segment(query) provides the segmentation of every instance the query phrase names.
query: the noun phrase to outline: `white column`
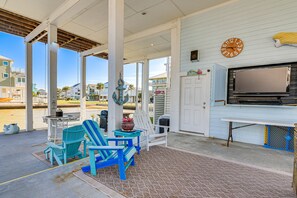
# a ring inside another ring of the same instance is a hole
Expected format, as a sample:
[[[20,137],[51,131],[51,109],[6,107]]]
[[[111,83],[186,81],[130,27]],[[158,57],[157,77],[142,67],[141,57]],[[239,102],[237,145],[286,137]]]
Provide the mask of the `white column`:
[[[143,64],[142,71],[142,110],[147,113],[149,112],[149,60],[147,59],[145,59]]]
[[[138,95],[139,81],[139,64],[137,61],[136,66],[136,88],[135,93],[136,97],[135,99],[136,101],[135,102],[135,106],[137,110],[138,108]]]
[[[113,92],[116,90],[117,84],[119,77],[123,70],[123,65],[124,43],[124,0],[109,0],[109,16],[108,21],[109,19],[108,28],[108,49],[109,53],[108,62],[108,135],[109,137],[113,136],[112,130],[119,128],[121,124],[123,115],[123,106],[118,105],[113,101],[112,96]]]
[[[80,117],[81,121],[84,121],[86,118],[86,58],[85,56],[81,56],[80,59]]]
[[[171,90],[170,95],[171,93],[170,116],[170,130],[175,132],[179,131],[180,109],[180,66],[179,68],[180,62],[180,20],[178,20],[177,23],[177,27],[172,29],[171,32],[171,79],[173,79],[171,82]]]
[[[57,107],[57,53],[58,49],[57,38],[57,27],[53,25],[50,24],[48,27],[48,37],[47,50],[48,54],[47,59],[47,70],[48,80],[47,89],[48,93],[47,97],[48,101],[48,115],[55,115],[55,114]],[[53,131],[52,127],[52,123],[48,122],[48,137],[50,137],[52,131]]]
[[[30,43],[26,43],[26,98],[26,131],[32,131],[33,129],[33,102],[32,87],[33,83],[32,78],[32,44]]]
[[[166,84],[166,88],[170,88],[171,77],[171,73],[170,68],[171,68],[170,65],[171,67],[170,63],[171,65],[170,61],[170,57],[167,57],[166,69],[167,77]]]

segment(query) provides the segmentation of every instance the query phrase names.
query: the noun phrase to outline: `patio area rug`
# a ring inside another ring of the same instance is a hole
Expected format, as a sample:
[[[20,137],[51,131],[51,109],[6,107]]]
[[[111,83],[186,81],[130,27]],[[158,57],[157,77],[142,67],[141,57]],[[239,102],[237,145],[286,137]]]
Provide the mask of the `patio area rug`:
[[[182,197],[186,198],[213,197],[218,197],[261,198],[286,198],[295,197],[294,193],[291,187],[292,177],[259,169],[238,164],[189,153],[163,147],[153,146],[149,152],[143,150],[140,155],[135,155],[136,163],[136,167],[130,167],[127,171],[127,180],[122,182],[119,178],[118,171],[116,166],[98,170],[98,175],[94,177],[87,173],[89,177],[124,196],[129,197],[161,198],[165,197],[174,198]]]

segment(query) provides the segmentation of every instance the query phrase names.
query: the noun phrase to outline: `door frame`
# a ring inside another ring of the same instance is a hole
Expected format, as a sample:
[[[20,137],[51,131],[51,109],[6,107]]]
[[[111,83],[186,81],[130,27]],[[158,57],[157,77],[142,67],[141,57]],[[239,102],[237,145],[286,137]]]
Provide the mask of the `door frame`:
[[[204,133],[205,134],[200,134],[206,137],[209,137],[210,121],[210,114],[211,96],[211,70],[209,69],[204,69],[203,72],[203,76],[206,77],[205,85],[206,87],[205,91],[206,99],[205,98],[206,107],[204,111],[205,122]],[[186,74],[184,75],[180,75],[180,87],[179,85],[180,90],[179,109],[179,114],[181,115],[181,110],[182,106],[181,102],[182,92],[182,78],[193,77],[197,77],[198,79],[198,76],[187,76]],[[179,117],[179,130],[183,132],[185,132],[182,130],[181,129],[181,117],[180,115]],[[197,134],[197,135],[200,133],[192,132],[188,132],[190,133]],[[189,131],[186,131],[187,132]]]

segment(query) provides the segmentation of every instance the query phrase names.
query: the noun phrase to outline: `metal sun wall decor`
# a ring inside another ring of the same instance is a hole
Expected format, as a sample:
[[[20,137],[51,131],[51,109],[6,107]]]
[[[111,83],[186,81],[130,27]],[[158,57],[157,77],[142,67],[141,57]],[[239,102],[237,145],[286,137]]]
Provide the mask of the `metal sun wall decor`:
[[[120,72],[120,77],[118,81],[118,87],[117,85],[116,89],[118,92],[118,98],[116,92],[113,93],[112,97],[115,103],[119,105],[122,105],[128,102],[129,98],[129,95],[124,96],[124,90],[126,90],[124,82],[122,78],[122,76]]]

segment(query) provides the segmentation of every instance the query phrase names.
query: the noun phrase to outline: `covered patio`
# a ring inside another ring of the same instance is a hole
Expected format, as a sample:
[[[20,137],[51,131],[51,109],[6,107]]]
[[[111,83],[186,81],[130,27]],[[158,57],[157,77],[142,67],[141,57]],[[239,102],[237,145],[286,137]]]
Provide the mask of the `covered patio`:
[[[295,89],[296,48],[291,46],[275,47],[272,37],[279,32],[296,32],[296,2],[292,0],[276,1],[214,0],[213,1],[181,0],[58,0],[45,1],[31,0],[18,2],[11,0],[0,0],[0,31],[24,37],[26,54],[26,131],[14,136],[0,135],[0,156],[1,160],[0,183],[0,197],[43,197],[55,195],[61,197],[245,197],[294,197],[295,193],[291,186],[294,158],[292,151],[296,145],[293,126],[297,121]],[[166,100],[170,122],[170,131],[168,135],[168,148],[157,146],[136,156],[136,166],[127,169],[127,182],[119,181],[117,172],[110,168],[105,169],[95,176],[83,174],[80,170],[83,165],[89,164],[89,158],[78,160],[59,167],[52,167],[44,160],[32,155],[46,148],[46,142],[53,137],[53,124],[49,121],[47,130],[37,131],[33,128],[32,73],[33,44],[37,42],[47,43],[47,86],[48,116],[55,116],[57,109],[57,55],[60,47],[80,52],[80,123],[87,119],[86,104],[86,80],[87,56],[94,56],[108,60],[108,137],[114,137],[114,130],[121,128],[124,106],[117,104],[113,94],[117,89],[119,79],[124,76],[123,65],[136,62],[136,96],[141,83],[142,97],[140,109],[145,113],[149,114],[149,61],[160,57],[171,57],[167,64]],[[265,95],[254,103],[258,95],[246,96],[234,92],[235,73],[232,69],[242,67],[258,68],[262,65],[274,67],[279,65],[288,67],[286,86],[291,89],[278,96]],[[282,134],[276,137],[281,138],[285,145],[278,150],[266,149],[273,148],[270,134],[281,127]],[[224,42],[229,42],[229,37],[232,41],[239,38],[244,47],[225,46]],[[241,50],[231,54],[227,48]],[[227,148],[226,139],[232,139],[232,143]],[[263,101],[279,102],[263,105]],[[136,189],[137,181],[143,181]],[[150,169],[150,165],[159,171]],[[186,163],[179,162],[179,157]],[[176,161],[176,172],[173,166]],[[257,120],[246,123],[252,119]]]
[[[89,163],[88,158],[73,162],[63,166],[58,166],[52,167],[47,163],[35,157],[33,153],[43,150],[46,146],[43,141],[47,137],[47,133],[44,129],[43,131],[25,132],[17,135],[17,139],[13,136],[0,135],[0,140],[1,150],[0,155],[1,159],[6,159],[1,161],[1,170],[0,193],[1,197],[14,197],[22,195],[21,197],[51,197],[55,195],[58,197],[121,197],[120,191],[115,190],[103,181],[102,183],[87,178],[80,171],[81,166]],[[170,151],[185,152],[191,159],[191,154],[204,159],[218,160],[222,166],[231,165],[234,167],[238,166],[243,170],[255,171],[265,175],[263,178],[265,180],[269,174],[273,178],[281,178],[286,181],[291,181],[291,173],[293,162],[293,156],[289,153],[273,150],[268,150],[255,145],[237,143],[231,148],[225,147],[225,141],[219,140],[212,140],[202,137],[176,133],[169,133],[168,145]],[[234,196],[237,197],[245,197],[237,195],[231,194],[219,188],[220,184],[218,182],[218,190],[215,191],[209,190],[209,194],[203,190],[195,197],[206,197],[212,195],[216,197],[225,193],[226,197]],[[275,197],[293,197],[290,185],[283,185],[277,188],[280,194],[276,194]],[[222,175],[218,177],[223,180],[225,175],[232,180],[236,181],[240,176],[232,178],[230,174],[221,171]],[[112,168],[108,170],[108,175],[118,181],[118,176],[113,174],[116,169]],[[160,164],[167,170],[172,169],[171,164]],[[254,194],[254,197],[265,197],[264,188],[262,194]],[[275,181],[267,184],[274,186],[279,185]],[[23,149],[21,151],[13,149],[17,146]],[[144,159],[140,158],[137,163],[144,162]],[[234,185],[234,192],[240,193]],[[132,171],[139,172],[137,166]],[[206,181],[200,178],[201,185]],[[154,165],[158,165],[158,162],[151,161]],[[211,166],[212,163],[216,164],[214,160],[207,166]],[[171,185],[175,183],[167,182],[166,185]],[[119,183],[125,184],[125,182],[115,181]],[[285,190],[283,195],[281,189]],[[198,167],[193,164],[193,168]],[[167,173],[169,177],[172,173]],[[101,178],[106,176],[101,174]],[[229,171],[235,171],[235,168]],[[164,181],[161,178],[159,182]],[[183,138],[182,142],[179,138]],[[145,165],[149,165],[146,161]],[[200,165],[204,166],[204,162]],[[134,181],[130,179],[126,181]]]

